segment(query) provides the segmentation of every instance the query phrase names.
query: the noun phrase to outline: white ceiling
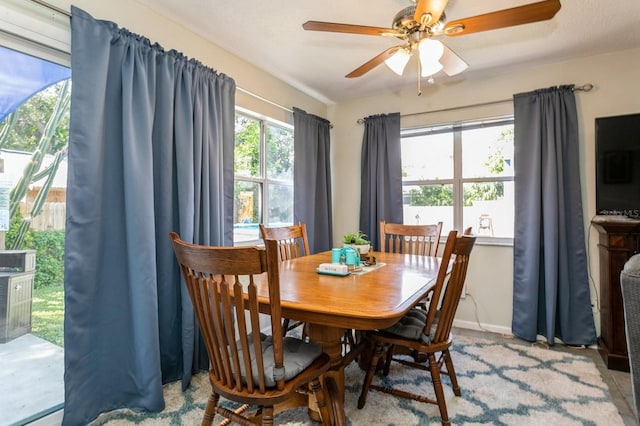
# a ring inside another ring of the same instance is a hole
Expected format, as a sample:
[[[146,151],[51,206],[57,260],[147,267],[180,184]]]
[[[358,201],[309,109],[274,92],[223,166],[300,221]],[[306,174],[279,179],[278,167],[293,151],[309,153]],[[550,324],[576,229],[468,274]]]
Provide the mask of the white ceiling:
[[[302,30],[302,24],[309,20],[323,21],[383,27],[390,27],[393,18],[398,11],[412,4],[410,0],[340,0],[138,0],[161,14],[210,40],[219,46],[321,101],[329,103],[385,92],[394,92],[417,85],[417,62],[412,59],[402,77],[396,75],[383,64],[359,78],[347,79],[345,75],[389,47],[402,43],[396,38],[310,31]],[[561,9],[552,20],[455,37],[442,36],[438,38],[468,63],[469,68],[458,76],[448,77],[442,72],[436,75],[435,85],[466,78],[474,74],[488,73],[497,68],[523,67],[613,51],[640,47],[640,0],[561,0]],[[449,0],[446,11],[447,21],[459,19],[535,2],[537,0]]]

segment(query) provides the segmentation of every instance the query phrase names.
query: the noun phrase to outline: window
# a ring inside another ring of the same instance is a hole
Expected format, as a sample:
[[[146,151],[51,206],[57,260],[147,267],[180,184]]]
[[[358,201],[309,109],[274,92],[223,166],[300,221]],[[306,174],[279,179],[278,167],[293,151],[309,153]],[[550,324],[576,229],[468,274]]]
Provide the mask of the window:
[[[269,226],[279,226],[292,225],[293,219],[293,130],[291,126],[265,118],[259,118],[245,112],[235,114],[235,137],[234,240],[234,245],[256,244],[260,238],[258,224],[263,223]]]
[[[478,236],[492,238],[496,241],[503,238],[506,242],[513,237],[514,207],[513,120],[509,117],[483,121],[401,130],[404,224],[424,224],[444,221],[443,230],[462,229],[471,226]]]
[[[7,375],[6,386],[18,390],[10,395],[3,393],[0,397],[0,411],[6,424],[45,423],[62,417],[60,407],[64,406],[64,387],[60,380],[64,367],[64,292],[63,281],[65,209],[67,172],[66,157],[68,138],[69,103],[61,99],[69,99],[71,70],[65,66],[60,66],[40,57],[27,54],[17,47],[13,49],[6,48],[2,39],[2,17],[0,17],[0,134],[0,158],[4,158],[4,167],[0,172],[0,232],[4,237],[2,249],[36,250],[35,271],[14,273],[11,267],[3,273],[8,281],[3,302],[10,309],[4,310],[3,330],[4,344],[0,344],[0,359],[19,361],[38,358],[38,364],[28,367],[18,362],[3,364]],[[29,368],[33,379],[37,380],[39,392],[50,397],[34,399],[23,385],[18,373],[24,368]],[[24,345],[9,343],[14,338],[38,341],[37,345]],[[23,254],[8,263],[24,260]],[[52,415],[43,422],[36,421],[48,414]]]

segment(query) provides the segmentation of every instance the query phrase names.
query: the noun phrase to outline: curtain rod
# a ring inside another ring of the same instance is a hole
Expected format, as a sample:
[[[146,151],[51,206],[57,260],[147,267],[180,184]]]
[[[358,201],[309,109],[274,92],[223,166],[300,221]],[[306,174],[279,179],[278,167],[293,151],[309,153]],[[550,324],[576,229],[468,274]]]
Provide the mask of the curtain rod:
[[[293,110],[286,107],[270,100],[265,98],[250,91],[242,88],[238,86],[235,86],[237,90],[242,92],[257,99],[277,107],[293,114]],[[330,128],[333,128],[333,124],[330,123]]]
[[[250,91],[242,88],[238,86],[235,86],[237,90],[242,92],[257,99],[270,104],[288,112],[293,113],[293,110],[286,107],[282,105],[265,98]]]
[[[412,113],[401,115],[401,117],[407,117],[426,114],[451,111],[476,107],[485,106],[509,102],[512,102],[512,98],[508,99],[505,99],[480,103],[466,105],[455,107],[446,108],[435,110]],[[571,91],[581,91],[588,92],[592,90],[594,86],[590,82],[580,86],[575,86]],[[357,120],[357,124],[362,124],[365,122],[365,118],[360,118]]]
[[[56,12],[61,14],[70,18],[71,17],[71,13],[67,11],[49,3],[42,0],[29,0],[32,2],[42,6]]]

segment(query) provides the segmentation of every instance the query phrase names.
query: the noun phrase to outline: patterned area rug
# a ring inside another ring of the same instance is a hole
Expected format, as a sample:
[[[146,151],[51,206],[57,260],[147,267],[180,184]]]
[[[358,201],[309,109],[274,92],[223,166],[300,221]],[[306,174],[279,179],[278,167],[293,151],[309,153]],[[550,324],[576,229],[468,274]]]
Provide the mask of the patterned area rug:
[[[498,343],[494,340],[456,335],[452,355],[463,396],[457,398],[453,393],[447,376],[443,377],[447,405],[452,424],[461,425],[599,425],[616,426],[623,422],[593,361],[587,357],[527,344],[515,340],[511,343]],[[364,372],[353,362],[345,371],[346,384],[345,409],[349,425],[390,425],[403,426],[441,424],[437,406],[408,400],[371,390],[365,407],[361,410],[356,408]],[[136,413],[129,410],[122,410],[103,414],[94,425],[122,426],[134,424],[151,425],[196,425],[200,423],[210,388],[206,374],[199,374],[194,379],[190,388],[182,394],[179,381],[165,386],[166,409],[159,413]],[[403,387],[433,397],[433,389],[426,372],[416,371],[393,362],[389,377],[376,376],[373,383]],[[304,407],[279,414],[276,418],[276,425],[318,425],[309,420]]]

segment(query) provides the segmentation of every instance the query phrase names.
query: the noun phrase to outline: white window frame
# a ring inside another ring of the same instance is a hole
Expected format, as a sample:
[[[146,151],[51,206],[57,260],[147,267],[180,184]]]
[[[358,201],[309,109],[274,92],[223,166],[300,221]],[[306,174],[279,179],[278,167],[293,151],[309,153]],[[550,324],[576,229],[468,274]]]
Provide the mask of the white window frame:
[[[402,180],[402,186],[436,185],[452,185],[453,191],[453,213],[454,229],[463,230],[463,214],[464,204],[463,197],[464,193],[463,188],[465,183],[485,182],[514,182],[514,176],[491,176],[475,178],[462,178],[463,171],[462,156],[462,131],[485,127],[490,127],[507,125],[515,123],[512,115],[482,119],[435,125],[401,129],[401,144],[404,137],[411,137],[447,133],[453,133],[453,157],[454,163],[453,178],[447,179]],[[489,245],[513,246],[513,237],[500,237],[478,236],[478,243]]]
[[[0,45],[18,51],[65,66],[70,67],[71,36],[70,19],[68,15],[33,1],[17,0],[3,0],[0,4]]]
[[[260,126],[259,159],[259,176],[252,176],[234,175],[234,186],[237,181],[255,183],[259,185],[260,189],[260,205],[261,217],[258,223],[269,223],[269,219],[268,215],[269,209],[269,188],[273,185],[291,185],[293,190],[293,177],[291,181],[280,179],[276,179],[267,177],[267,127],[270,125],[284,128],[289,130],[293,133],[294,128],[293,125],[256,113],[244,108],[236,106],[235,111],[235,115],[241,115],[259,122]],[[255,240],[245,241],[238,243],[234,240],[234,245],[256,245],[262,244],[262,240],[259,238]],[[293,209],[293,201],[291,206]]]

